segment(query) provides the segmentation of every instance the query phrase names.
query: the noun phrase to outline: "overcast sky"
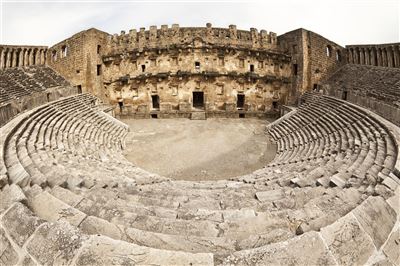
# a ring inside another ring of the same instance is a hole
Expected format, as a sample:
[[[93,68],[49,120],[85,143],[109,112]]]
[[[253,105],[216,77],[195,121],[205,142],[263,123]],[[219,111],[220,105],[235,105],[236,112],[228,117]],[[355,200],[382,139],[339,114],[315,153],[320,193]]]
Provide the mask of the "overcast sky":
[[[93,27],[111,33],[118,33],[122,30],[137,29],[157,25],[178,23],[181,27],[194,26],[204,27],[207,22],[211,22],[215,27],[227,27],[231,24],[236,24],[238,29],[248,30],[252,27],[274,32],[279,35],[301,27],[315,32],[341,45],[356,44],[399,42],[399,34],[400,0],[317,0],[245,1],[176,1],[172,2],[166,1],[149,1],[135,2],[127,0],[121,1],[66,1],[0,0],[1,21],[0,44],[52,45],[82,30]]]

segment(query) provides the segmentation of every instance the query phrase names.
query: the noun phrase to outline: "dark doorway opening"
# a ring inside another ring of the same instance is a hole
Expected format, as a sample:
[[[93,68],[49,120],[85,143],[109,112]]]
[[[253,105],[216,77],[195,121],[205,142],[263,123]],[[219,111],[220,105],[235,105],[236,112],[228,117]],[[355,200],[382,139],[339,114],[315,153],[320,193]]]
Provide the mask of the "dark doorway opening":
[[[277,101],[273,101],[272,103],[273,107],[273,109],[277,109],[278,107],[278,102]]]
[[[245,114],[244,113],[240,113],[239,116],[239,118],[245,118]]]
[[[313,90],[316,91],[318,90],[318,84],[313,84]]]
[[[294,75],[298,75],[298,64],[293,64],[293,73]]]
[[[121,98],[118,102],[119,107],[120,109],[121,114],[122,112],[122,111],[124,104],[122,99]]]
[[[145,72],[146,66],[145,65],[141,65],[142,72]]]
[[[254,72],[254,65],[252,64],[250,64],[250,72]]]
[[[193,107],[198,108],[204,108],[204,92],[193,92]]]
[[[154,95],[150,96],[152,97],[152,103],[153,109],[159,109],[160,107],[160,100],[158,95]]]
[[[158,114],[151,114],[151,118],[157,119],[158,118]]]
[[[343,91],[342,94],[342,100],[347,100],[347,94],[348,92],[347,91]]]
[[[82,86],[81,85],[77,85],[78,94],[82,94]]]
[[[245,95],[243,94],[238,94],[237,97],[237,108],[239,109],[243,109],[244,107],[245,99]]]

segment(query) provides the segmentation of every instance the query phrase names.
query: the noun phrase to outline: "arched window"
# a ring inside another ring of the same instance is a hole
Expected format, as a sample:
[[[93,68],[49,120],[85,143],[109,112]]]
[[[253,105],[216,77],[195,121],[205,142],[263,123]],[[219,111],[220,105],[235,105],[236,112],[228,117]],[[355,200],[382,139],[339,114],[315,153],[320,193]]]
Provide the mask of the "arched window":
[[[336,52],[336,61],[340,62],[341,60],[341,53],[338,49]]]
[[[68,53],[68,49],[66,45],[63,45],[61,49],[61,56],[62,58],[66,57]]]
[[[326,53],[327,57],[331,57],[332,53],[332,48],[329,44],[326,48]]]
[[[54,63],[57,59],[57,52],[58,51],[54,50],[52,52],[52,60]]]

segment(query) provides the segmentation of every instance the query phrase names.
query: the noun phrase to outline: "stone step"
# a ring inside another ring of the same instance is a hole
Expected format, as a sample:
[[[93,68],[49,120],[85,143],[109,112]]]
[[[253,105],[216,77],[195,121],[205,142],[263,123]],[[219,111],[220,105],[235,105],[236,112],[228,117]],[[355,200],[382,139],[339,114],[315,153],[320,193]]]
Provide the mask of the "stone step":
[[[192,112],[191,115],[191,120],[206,120],[206,112],[202,111],[194,111],[196,112]]]

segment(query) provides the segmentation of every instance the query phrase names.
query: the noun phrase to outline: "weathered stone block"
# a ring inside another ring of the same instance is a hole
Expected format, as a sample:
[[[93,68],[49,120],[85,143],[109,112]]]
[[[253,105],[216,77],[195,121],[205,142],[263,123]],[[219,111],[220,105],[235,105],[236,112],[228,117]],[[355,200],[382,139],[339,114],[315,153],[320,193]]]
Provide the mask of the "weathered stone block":
[[[77,229],[66,222],[58,222],[56,223],[45,223],[41,225],[35,233],[32,238],[30,238],[26,246],[26,249],[33,258],[41,264],[46,265],[69,265],[81,246],[84,239],[81,234]]]
[[[336,264],[334,259],[327,249],[319,233],[313,232],[308,233],[283,242],[272,244],[257,248],[235,252],[224,260],[224,265],[230,265],[234,264],[241,265],[334,265]]]
[[[7,238],[3,229],[1,227],[0,230],[0,261],[2,265],[15,265],[18,261],[18,253],[15,251],[10,242]]]
[[[53,222],[61,220],[65,220],[74,225],[78,226],[86,216],[85,214],[78,210],[71,207],[53,196],[47,192],[43,192],[29,201],[29,205],[33,212],[41,218],[48,221]]]
[[[76,261],[76,265],[86,265],[90,264],[95,265],[132,265],[130,264],[153,265],[213,265],[213,255],[208,253],[198,253],[196,254],[183,252],[149,248],[111,239],[103,236],[92,236],[88,243],[83,248]]]
[[[321,234],[326,244],[338,263],[341,265],[360,265],[366,263],[369,258],[376,250],[374,244],[369,236],[362,228],[353,214],[351,213],[343,217],[333,224],[321,229]]]
[[[10,207],[1,219],[2,223],[11,237],[15,243],[22,247],[26,240],[31,236],[38,226],[44,222],[37,217],[26,207],[20,203],[15,203],[11,208]]]
[[[368,197],[362,204],[352,211],[364,230],[367,232],[372,239],[378,250],[386,240],[390,233],[395,223],[396,219],[396,214],[394,210],[387,204],[383,198],[379,197]]]

